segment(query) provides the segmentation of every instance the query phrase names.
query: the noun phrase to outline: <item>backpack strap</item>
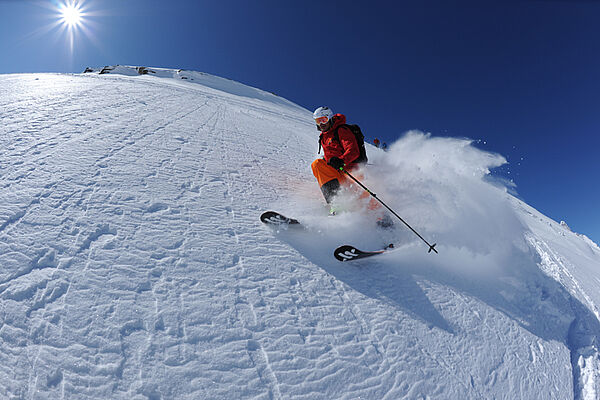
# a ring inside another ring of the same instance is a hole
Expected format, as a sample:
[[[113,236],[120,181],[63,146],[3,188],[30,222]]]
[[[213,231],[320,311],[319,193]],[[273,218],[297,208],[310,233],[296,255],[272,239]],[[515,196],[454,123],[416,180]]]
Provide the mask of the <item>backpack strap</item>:
[[[318,153],[319,155],[322,149],[322,140],[323,134],[321,133],[319,137],[319,148]]]

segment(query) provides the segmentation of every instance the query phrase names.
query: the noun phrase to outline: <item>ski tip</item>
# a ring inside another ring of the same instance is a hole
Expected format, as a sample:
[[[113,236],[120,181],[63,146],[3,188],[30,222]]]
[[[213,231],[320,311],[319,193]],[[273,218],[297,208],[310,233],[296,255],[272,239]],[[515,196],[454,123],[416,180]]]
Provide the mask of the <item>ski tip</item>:
[[[430,245],[430,247],[428,251],[429,254],[432,250],[433,251],[437,254],[439,254],[438,252],[435,248],[436,244],[432,244],[434,245]]]
[[[348,261],[353,259],[357,256],[360,251],[354,247],[349,245],[344,245],[335,249],[334,253],[334,257],[339,261],[343,262]]]
[[[300,225],[299,221],[295,219],[287,217],[279,213],[272,211],[265,211],[260,217],[261,222],[270,225]]]
[[[265,223],[269,223],[269,219],[279,214],[273,211],[265,211],[267,212],[263,212],[260,217],[261,222]]]
[[[344,262],[365,258],[384,253],[388,250],[390,250],[394,247],[387,247],[381,250],[373,251],[362,251],[353,246],[349,245],[344,245],[337,248],[334,252],[334,257],[338,260]]]

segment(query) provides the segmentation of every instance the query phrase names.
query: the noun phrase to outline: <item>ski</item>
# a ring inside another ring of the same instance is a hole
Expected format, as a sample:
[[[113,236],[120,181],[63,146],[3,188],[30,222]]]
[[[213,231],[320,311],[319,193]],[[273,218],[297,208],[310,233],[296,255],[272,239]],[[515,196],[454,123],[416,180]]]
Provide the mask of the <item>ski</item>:
[[[260,220],[264,223],[268,225],[273,225],[277,226],[284,225],[301,225],[299,221],[295,219],[287,217],[279,213],[272,211],[266,211],[260,216]]]
[[[389,244],[384,248],[380,250],[374,251],[362,251],[353,246],[349,245],[344,245],[339,247],[335,249],[334,253],[334,257],[338,260],[343,262],[366,258],[385,253],[391,250],[395,249],[394,244]]]

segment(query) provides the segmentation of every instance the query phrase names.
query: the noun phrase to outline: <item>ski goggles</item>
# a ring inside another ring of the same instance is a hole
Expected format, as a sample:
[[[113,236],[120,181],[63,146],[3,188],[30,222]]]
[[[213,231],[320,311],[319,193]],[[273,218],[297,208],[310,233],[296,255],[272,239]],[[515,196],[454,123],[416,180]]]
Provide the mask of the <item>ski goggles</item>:
[[[318,124],[324,124],[328,122],[329,120],[330,119],[326,116],[321,116],[323,117],[319,117],[315,118],[315,122]]]

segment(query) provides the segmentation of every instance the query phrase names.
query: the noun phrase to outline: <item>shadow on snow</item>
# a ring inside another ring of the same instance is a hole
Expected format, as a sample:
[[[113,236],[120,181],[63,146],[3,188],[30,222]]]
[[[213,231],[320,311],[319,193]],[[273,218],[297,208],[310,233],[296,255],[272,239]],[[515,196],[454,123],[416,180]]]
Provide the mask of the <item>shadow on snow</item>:
[[[534,250],[513,248],[489,264],[485,261],[495,255],[480,254],[466,262],[474,264],[466,268],[461,265],[462,259],[447,248],[440,247],[440,254],[428,254],[426,246],[412,245],[382,256],[345,263],[333,259],[333,250],[343,243],[326,235],[308,231],[294,232],[282,230],[275,235],[293,247],[311,262],[320,267],[354,290],[374,299],[385,302],[433,328],[437,328],[455,336],[461,329],[445,318],[423,288],[424,285],[437,284],[480,301],[505,315],[529,332],[546,341],[558,341],[570,350],[575,398],[580,398],[585,380],[579,358],[589,356],[590,349],[598,348],[597,339],[600,335],[600,323],[591,310],[552,278],[544,274],[539,267],[540,257]]]

